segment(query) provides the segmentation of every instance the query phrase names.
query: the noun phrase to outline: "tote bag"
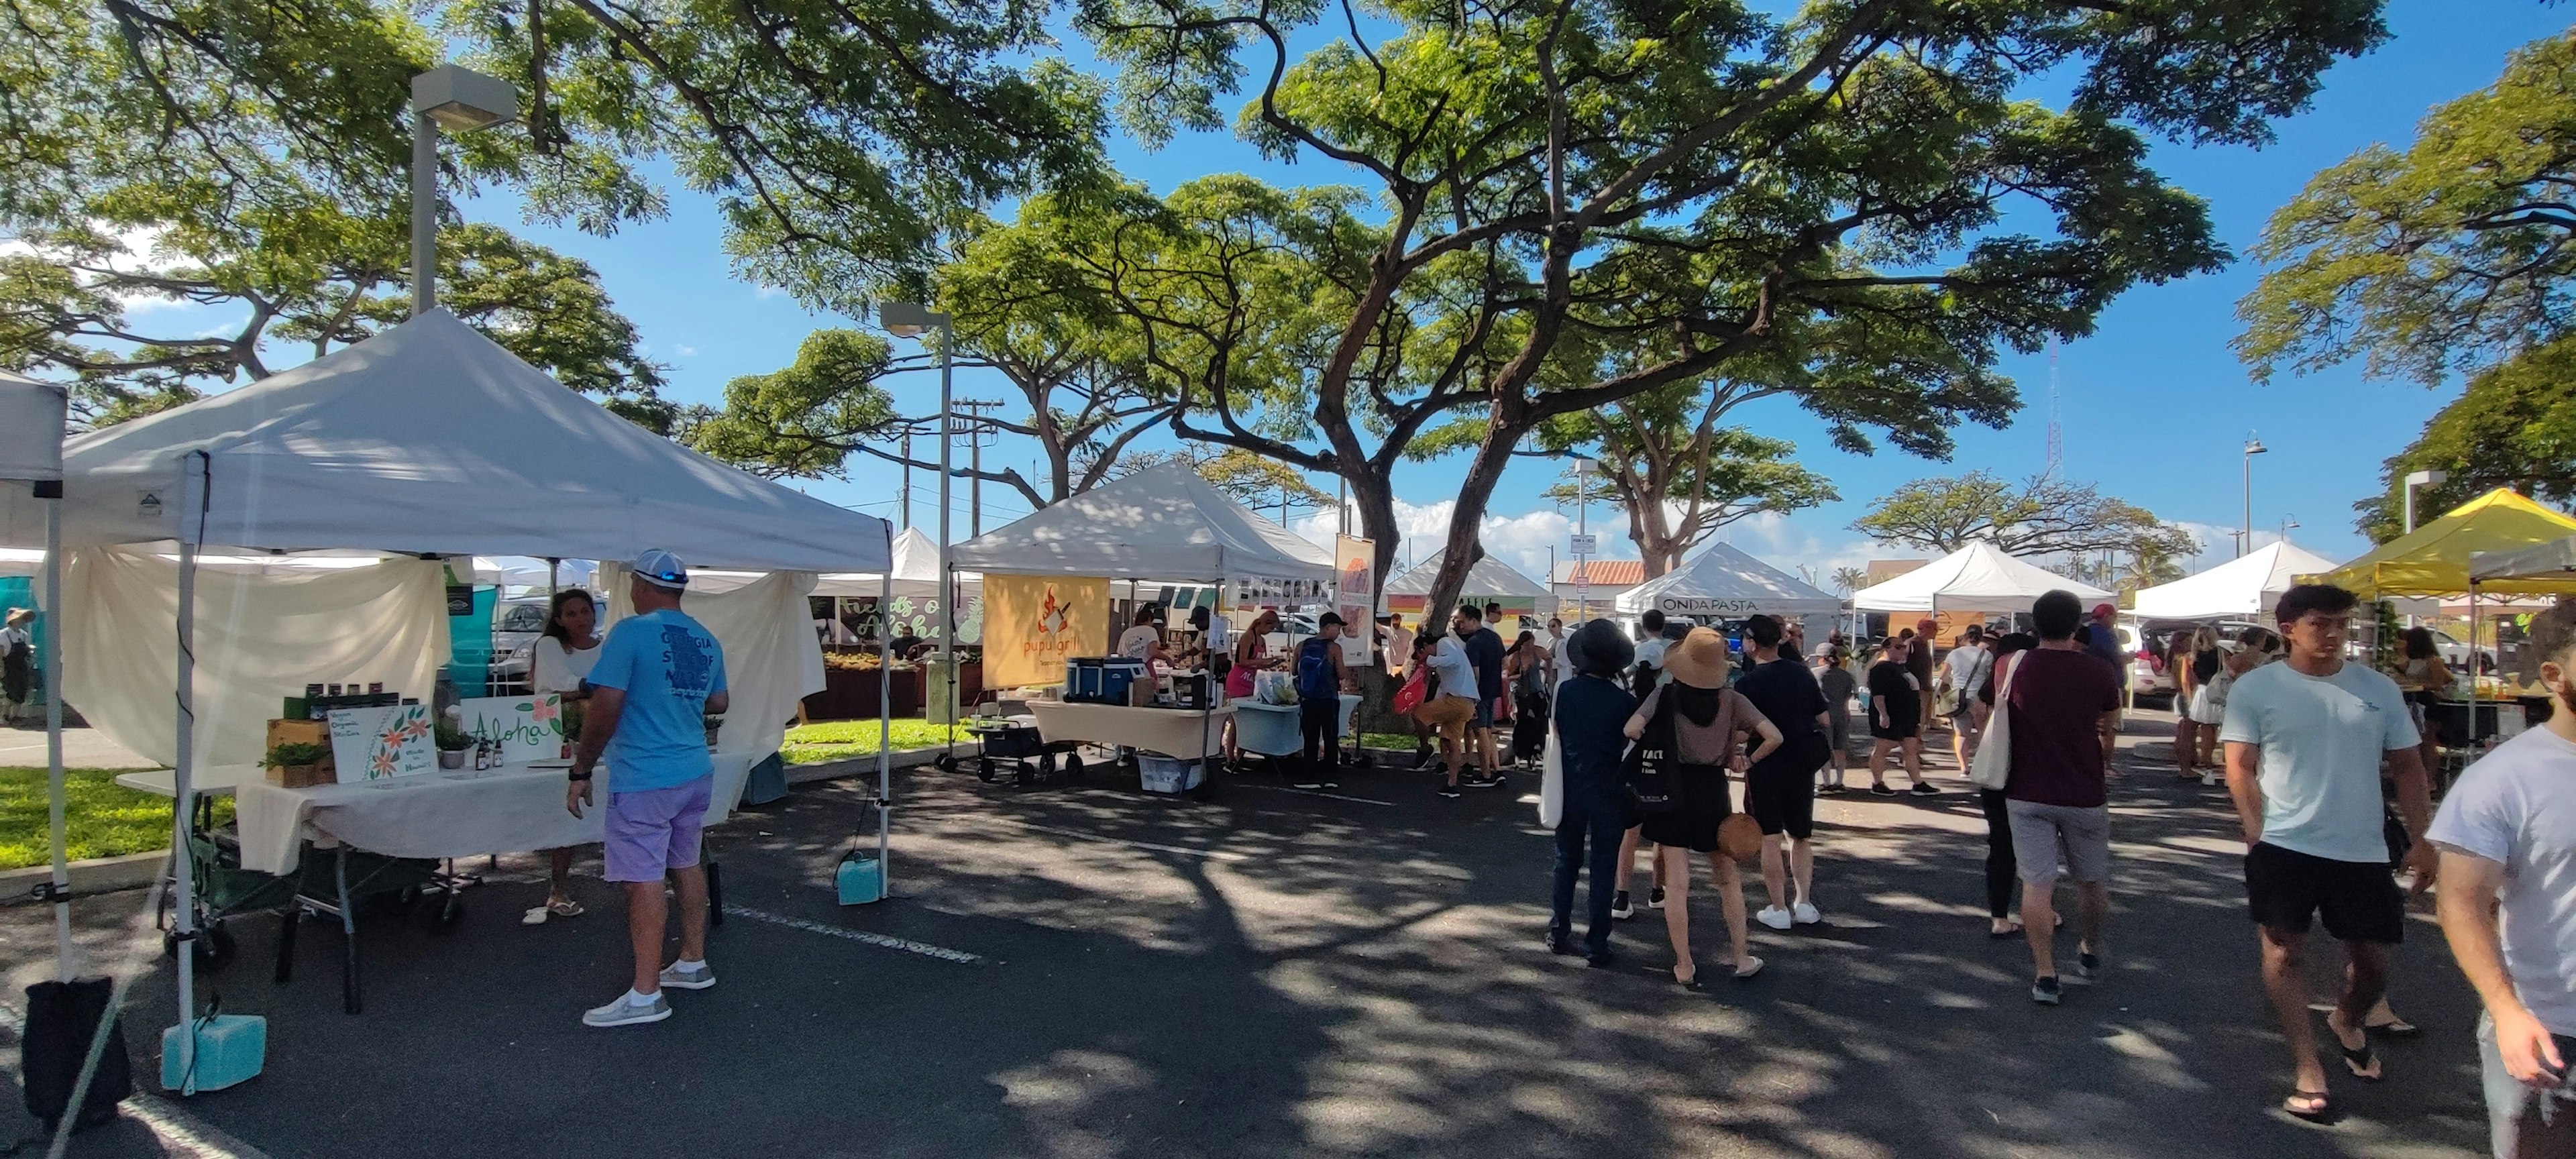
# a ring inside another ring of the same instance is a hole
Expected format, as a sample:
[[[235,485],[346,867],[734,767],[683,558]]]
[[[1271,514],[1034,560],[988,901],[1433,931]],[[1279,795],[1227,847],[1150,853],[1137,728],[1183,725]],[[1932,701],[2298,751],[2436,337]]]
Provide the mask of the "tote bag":
[[[1561,751],[1555,729],[1551,726],[1546,733],[1542,762],[1542,777],[1538,805],[1539,820],[1541,825],[1552,830],[1563,820],[1564,777]]]
[[[1983,789],[2001,791],[2008,781],[2010,773],[2010,690],[2023,665],[2016,660],[1998,686],[1994,710],[1971,763],[1971,780]]]

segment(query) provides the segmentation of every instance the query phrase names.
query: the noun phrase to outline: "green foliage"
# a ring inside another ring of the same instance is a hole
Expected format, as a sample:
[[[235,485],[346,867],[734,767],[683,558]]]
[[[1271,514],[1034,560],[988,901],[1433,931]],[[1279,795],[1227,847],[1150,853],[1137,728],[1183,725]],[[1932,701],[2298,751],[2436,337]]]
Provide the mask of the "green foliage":
[[[2472,376],[2463,395],[2434,415],[2413,444],[2383,462],[2383,492],[2355,504],[2358,528],[2376,543],[2397,537],[2403,530],[2404,478],[2414,471],[2432,469],[2448,472],[2448,480],[2416,491],[2418,523],[2501,485],[2562,507],[2576,502],[2576,383],[2576,335],[2568,335],[2536,347]]]
[[[152,852],[168,848],[171,836],[171,806],[168,799],[114,785],[115,770],[71,769],[66,770],[66,854],[74,860]],[[0,870],[47,864],[50,859],[48,772],[42,768],[0,767]],[[230,823],[234,803],[229,796],[207,797],[215,827]]]
[[[274,767],[288,767],[318,764],[330,756],[330,749],[325,745],[296,742],[288,742],[274,745],[265,753],[264,764]]]
[[[2185,532],[2165,525],[2147,510],[2098,493],[2094,486],[2041,476],[2016,485],[1983,470],[1956,477],[1916,479],[1877,501],[1871,512],[1850,527],[1880,541],[1947,553],[1975,540],[1986,540],[2012,555],[2127,553],[2136,556],[2169,557],[2194,553],[2198,544]]]
[[[2284,367],[2302,373],[2358,357],[2372,376],[2406,376],[2431,385],[2454,371],[2488,365],[2566,332],[2571,314],[2570,277],[2576,273],[2576,215],[2566,194],[2576,179],[2576,30],[2520,48],[2495,84],[2437,107],[2419,123],[2415,140],[2402,150],[2376,144],[2317,174],[2301,194],[2275,214],[2253,256],[2273,267],[2237,308],[2247,328],[2235,346],[2260,379]]]
[[[791,727],[781,749],[789,764],[813,764],[875,754],[880,750],[880,723],[874,719],[862,721],[824,722]],[[975,737],[962,726],[939,726],[920,719],[905,719],[889,722],[894,750],[903,751],[940,747],[952,741],[971,743]]]
[[[1868,585],[1867,573],[1863,568],[1846,566],[1835,569],[1829,578],[1835,590],[1846,595]]]
[[[1993,367],[1999,352],[2087,334],[2100,310],[2124,288],[2217,268],[2225,259],[2200,203],[2147,170],[2141,129],[2196,140],[2261,141],[2267,120],[2303,106],[2324,66],[2385,36],[2371,0],[2176,0],[2148,5],[1818,3],[1781,18],[1729,0],[1646,7],[1577,0],[1539,6],[1403,1],[1371,9],[1394,34],[1371,44],[1355,15],[1309,0],[1079,0],[1076,23],[1119,70],[1118,113],[1143,136],[1222,122],[1218,100],[1257,77],[1237,132],[1279,159],[1323,158],[1370,184],[1368,222],[1319,204],[1283,216],[1283,194],[1242,195],[1239,211],[1201,216],[1166,271],[1188,274],[1227,325],[1199,327],[1183,380],[1191,434],[1347,478],[1386,562],[1393,551],[1392,503],[1372,490],[1395,455],[1469,451],[1437,598],[1463,581],[1480,517],[1507,460],[1540,425],[1670,383],[1778,372],[1843,447],[1864,451],[1880,436],[1913,453],[1946,456],[1957,424],[2003,422],[2017,398]],[[1312,367],[1285,398],[1243,350],[1283,350]],[[1328,19],[1352,32],[1296,58],[1286,47]],[[2074,96],[2062,111],[2023,95],[2070,85]],[[1273,329],[1287,336],[1255,347],[1234,340]],[[1232,292],[1217,284],[1228,265],[1247,275]]]
[[[844,477],[847,457],[862,450],[873,453],[899,423],[890,395],[876,382],[891,368],[892,348],[883,338],[846,329],[824,329],[810,334],[800,345],[795,363],[776,372],[736,377],[726,384],[724,409],[688,424],[683,440],[704,453],[756,473],[773,476]]]
[[[1732,407],[1777,391],[1743,384],[1676,383],[1642,392],[1598,409],[1555,417],[1538,430],[1540,449],[1559,454],[1580,447],[1593,451],[1600,477],[1629,516],[1630,537],[1639,547],[1650,578],[1675,568],[1689,550],[1729,523],[1762,513],[1787,514],[1841,498],[1827,479],[1794,461],[1794,443],[1755,434],[1743,427],[1715,425]],[[1570,479],[1548,490],[1548,497],[1561,504],[1578,501]]]
[[[1280,462],[1238,449],[1204,450],[1196,444],[1174,451],[1130,455],[1119,473],[1128,474],[1170,463],[1186,463],[1200,476],[1242,504],[1264,513],[1284,505],[1294,509],[1317,510],[1334,507],[1336,497],[1314,486],[1300,472]]]
[[[456,724],[441,719],[434,726],[434,746],[441,751],[462,751],[473,747],[475,738]]]

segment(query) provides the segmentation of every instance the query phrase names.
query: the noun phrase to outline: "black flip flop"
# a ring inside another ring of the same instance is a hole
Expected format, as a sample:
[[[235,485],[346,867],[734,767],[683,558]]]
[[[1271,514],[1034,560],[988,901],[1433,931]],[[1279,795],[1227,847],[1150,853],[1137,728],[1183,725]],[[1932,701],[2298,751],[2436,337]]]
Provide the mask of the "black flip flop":
[[[2365,1043],[2359,1049],[2343,1047],[2338,1035],[2336,1044],[2348,1069],[2357,1078],[2371,1082],[2381,1082],[2385,1076],[2365,1034]]]
[[[2396,1019],[2386,1023],[2374,1024],[2365,1024],[2365,1033],[2392,1038],[2412,1038],[2422,1034],[2422,1028],[2401,1019]]]

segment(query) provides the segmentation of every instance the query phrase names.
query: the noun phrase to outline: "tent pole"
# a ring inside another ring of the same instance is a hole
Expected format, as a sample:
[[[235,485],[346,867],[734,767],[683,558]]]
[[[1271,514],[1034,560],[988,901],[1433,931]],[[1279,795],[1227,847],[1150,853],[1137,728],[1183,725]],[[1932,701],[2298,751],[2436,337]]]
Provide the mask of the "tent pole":
[[[195,1061],[193,942],[196,936],[192,829],[194,802],[194,605],[198,553],[208,499],[207,454],[196,450],[183,460],[178,517],[178,559],[176,697],[172,871],[174,886],[173,932],[177,946],[176,996],[179,1019],[179,1074],[193,1075]],[[179,1095],[193,1094],[192,1083],[183,1083]]]
[[[890,808],[890,752],[891,650],[886,615],[891,603],[891,561],[882,575],[879,611],[880,666],[880,747],[878,765],[877,819],[878,823],[878,864],[880,880],[880,900],[891,895],[889,854]],[[953,722],[948,731],[953,746]]]
[[[40,667],[46,696],[49,824],[58,979],[67,982],[76,974],[67,890],[68,884],[66,841],[66,782],[62,743],[62,694],[60,686],[60,651],[62,646],[61,585],[61,499],[58,493],[46,502],[46,560],[42,601],[47,640]]]

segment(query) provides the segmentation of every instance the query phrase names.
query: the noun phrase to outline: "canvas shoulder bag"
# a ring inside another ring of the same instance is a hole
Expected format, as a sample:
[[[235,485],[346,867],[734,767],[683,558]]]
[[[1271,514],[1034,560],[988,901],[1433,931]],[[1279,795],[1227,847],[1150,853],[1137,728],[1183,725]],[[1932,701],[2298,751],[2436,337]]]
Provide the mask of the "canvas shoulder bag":
[[[1982,789],[2002,791],[2009,780],[2011,755],[2010,732],[2010,696],[2012,685],[2024,666],[2018,658],[2004,672],[2001,683],[1997,686],[1994,708],[1971,763],[1971,780]],[[2017,658],[2027,653],[2016,653]]]

